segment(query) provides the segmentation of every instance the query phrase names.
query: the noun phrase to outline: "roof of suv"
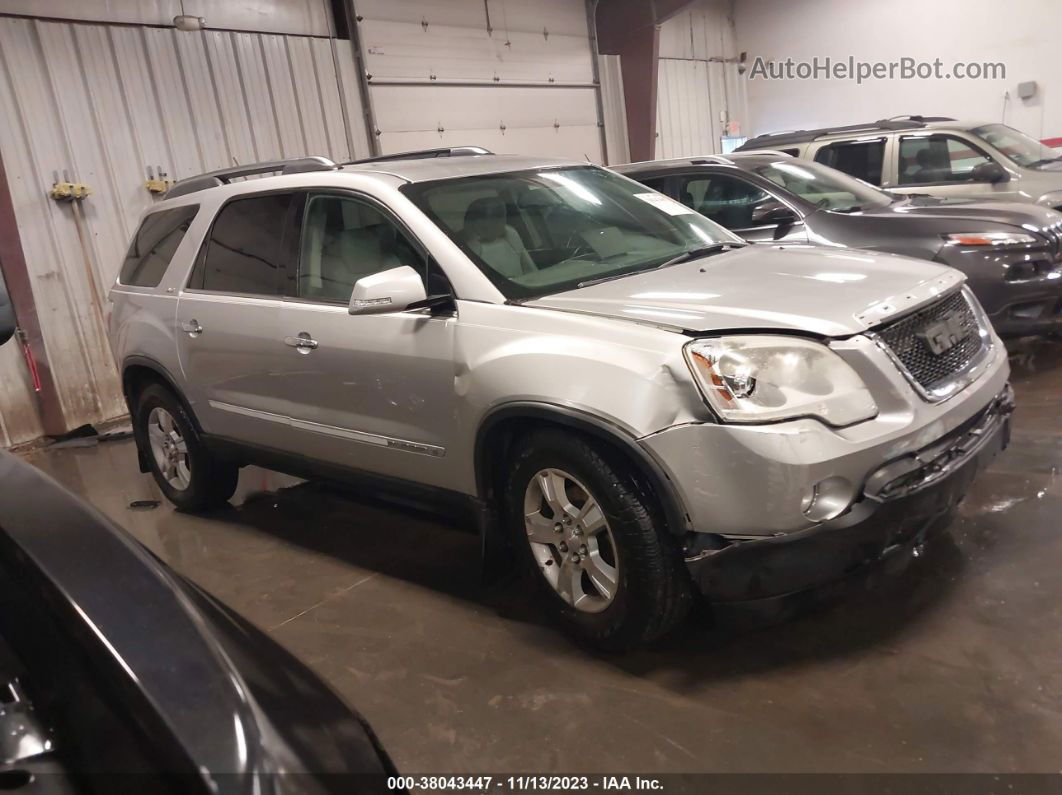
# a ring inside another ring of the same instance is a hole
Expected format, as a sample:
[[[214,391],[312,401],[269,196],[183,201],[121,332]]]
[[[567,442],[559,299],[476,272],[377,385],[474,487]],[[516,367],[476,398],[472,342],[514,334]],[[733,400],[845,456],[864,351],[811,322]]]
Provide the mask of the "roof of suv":
[[[815,140],[836,137],[847,137],[878,132],[900,132],[914,130],[937,129],[968,130],[991,122],[973,121],[958,121],[949,117],[908,116],[857,124],[802,130],[781,131],[763,134],[749,139],[735,151],[769,148],[805,143]]]

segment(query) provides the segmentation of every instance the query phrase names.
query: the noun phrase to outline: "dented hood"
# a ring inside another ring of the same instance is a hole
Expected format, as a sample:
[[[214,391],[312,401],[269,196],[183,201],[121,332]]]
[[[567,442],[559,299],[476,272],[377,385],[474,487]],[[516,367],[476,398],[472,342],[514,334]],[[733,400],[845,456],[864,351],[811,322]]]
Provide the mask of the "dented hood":
[[[886,254],[803,246],[785,247],[752,245],[688,262],[531,300],[524,305],[617,318],[691,332],[704,332],[739,329],[798,330],[829,337],[850,336],[929,301],[960,284],[965,277],[956,270],[922,260]]]

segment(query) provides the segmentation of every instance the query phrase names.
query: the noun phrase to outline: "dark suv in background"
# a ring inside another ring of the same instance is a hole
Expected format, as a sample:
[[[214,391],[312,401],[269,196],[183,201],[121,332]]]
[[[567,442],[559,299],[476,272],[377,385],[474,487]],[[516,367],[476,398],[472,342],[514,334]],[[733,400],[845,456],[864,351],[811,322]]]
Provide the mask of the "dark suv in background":
[[[1009,336],[1062,332],[1062,214],[1048,208],[1008,202],[950,202],[926,196],[911,196],[882,191],[837,170],[778,152],[749,153],[638,163],[615,167],[620,172],[670,196],[752,242],[838,246],[901,254],[941,262],[964,272],[999,334]]]

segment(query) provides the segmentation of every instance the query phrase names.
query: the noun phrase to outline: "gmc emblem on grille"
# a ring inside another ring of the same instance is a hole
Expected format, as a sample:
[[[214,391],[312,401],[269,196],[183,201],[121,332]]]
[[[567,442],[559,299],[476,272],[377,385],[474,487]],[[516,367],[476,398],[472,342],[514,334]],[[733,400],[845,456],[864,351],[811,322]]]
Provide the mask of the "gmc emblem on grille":
[[[959,312],[954,311],[945,315],[939,320],[929,324],[917,335],[923,339],[933,354],[939,356],[956,346],[965,339],[968,333],[963,323]]]

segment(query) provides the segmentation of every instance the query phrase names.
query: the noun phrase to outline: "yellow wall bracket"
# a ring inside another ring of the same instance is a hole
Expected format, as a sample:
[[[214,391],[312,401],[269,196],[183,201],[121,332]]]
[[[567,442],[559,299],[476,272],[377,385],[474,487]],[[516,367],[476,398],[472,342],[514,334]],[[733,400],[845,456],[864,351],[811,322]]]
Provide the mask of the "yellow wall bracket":
[[[49,194],[52,199],[59,201],[68,201],[83,200],[92,193],[91,188],[83,183],[61,182],[55,182],[52,187]]]
[[[157,178],[153,179],[148,179],[145,184],[148,191],[154,194],[160,194],[165,193],[175,184],[175,180],[167,178]]]

